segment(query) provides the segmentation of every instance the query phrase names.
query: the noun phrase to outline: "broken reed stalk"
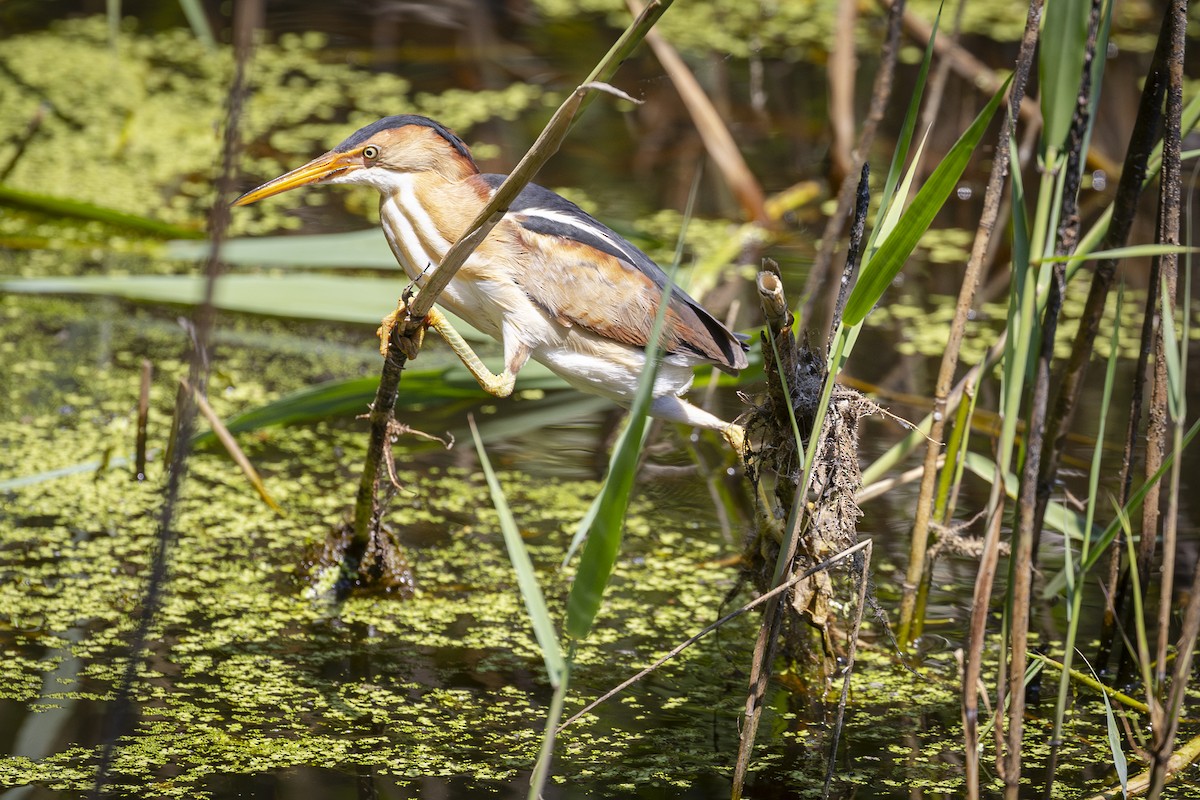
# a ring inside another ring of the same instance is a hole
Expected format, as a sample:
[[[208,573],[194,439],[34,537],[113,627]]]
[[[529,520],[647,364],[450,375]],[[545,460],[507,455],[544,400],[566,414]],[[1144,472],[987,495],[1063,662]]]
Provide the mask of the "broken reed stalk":
[[[816,404],[811,422],[797,420],[797,392],[794,384],[804,372],[802,364],[812,360],[803,358],[791,326],[793,322],[776,265],[768,259],[758,277],[758,288],[768,328],[763,337],[770,337],[770,351],[764,346],[764,367],[776,417],[776,431],[791,431],[797,439],[795,443],[798,477],[793,484],[786,474],[786,460],[776,466],[777,496],[781,486],[794,488],[789,505],[785,505],[788,523],[776,561],[769,589],[785,581],[796,566],[803,532],[823,540],[828,522],[821,514],[833,513],[842,526],[853,529],[858,517],[857,507],[812,510],[807,502],[811,487],[818,482],[816,462],[838,420],[829,412],[831,383],[830,366],[837,354],[829,356],[821,378],[824,405]],[[782,596],[768,602],[754,649],[738,754],[733,777],[732,798],[740,798],[749,767],[785,608]],[[865,222],[869,207],[869,168],[864,162],[855,191],[855,213],[851,223],[852,234],[843,271],[842,303],[859,268]],[[821,466],[822,500],[828,502],[827,494],[839,491],[827,465]],[[854,480],[861,489],[856,453],[852,453]],[[840,307],[833,327],[839,327]],[[764,442],[764,448],[777,445],[773,442]],[[848,412],[851,417],[861,412],[856,410]],[[806,550],[806,557],[811,558],[812,550]]]
[[[190,395],[199,412],[209,424],[213,433],[249,482],[251,486],[268,507],[281,516],[285,515],[283,510],[271,496],[257,471],[217,413],[208,402],[204,394],[193,389],[186,379],[181,379],[180,383],[186,393]]]
[[[913,543],[902,603],[900,646],[907,645],[906,637],[911,629],[915,590],[921,581],[936,474],[938,446],[948,409],[948,399],[966,322],[982,272],[982,266],[994,228],[1009,166],[1010,143],[1033,63],[1038,38],[1042,7],[1042,0],[1031,0],[1025,29],[1015,66],[1007,112],[1002,123],[991,174],[985,194],[984,211],[972,250],[935,389],[934,409],[914,532],[914,541],[920,534],[920,551]],[[977,575],[970,619],[968,646],[964,654],[964,674],[962,688],[965,768],[968,797],[975,800],[979,798],[979,776],[978,687],[980,683],[989,603],[998,564],[1003,498],[998,486],[993,486],[993,503],[984,538],[984,550]],[[910,611],[904,615],[905,604]]]
[[[839,289],[829,329],[830,335],[826,345],[826,360],[831,357],[834,344],[833,338],[841,323],[846,302],[857,278],[862,254],[863,237],[870,199],[869,185],[870,169],[869,164],[865,160],[861,166],[859,181],[856,188],[854,213],[848,245],[846,263],[839,282]]]
[[[160,606],[168,575],[168,556],[176,537],[174,526],[175,509],[186,473],[197,409],[190,392],[185,392],[178,408],[175,441],[168,464],[164,494],[156,523],[156,536],[150,562],[150,571],[137,623],[129,643],[128,654],[111,702],[103,719],[99,760],[94,783],[89,795],[90,800],[98,800],[105,795],[118,740],[129,732],[135,712],[132,694],[154,619]],[[220,172],[209,218],[210,249],[205,265],[204,293],[194,315],[188,382],[193,387],[204,387],[209,370],[208,351],[215,320],[215,288],[221,273],[220,253],[229,225],[229,201],[234,195],[233,177],[239,148],[239,129],[246,92],[247,63],[252,52],[254,30],[258,29],[262,14],[261,0],[251,0],[237,4],[234,14],[235,73],[229,92],[229,107],[224,134]]]
[[[831,184],[835,183],[840,186],[854,171],[853,147],[854,143],[854,106],[857,63],[855,26],[858,16],[858,3],[839,3],[835,17],[834,30],[830,45],[826,72],[828,88],[828,115],[831,137],[829,152]]]
[[[1017,507],[1017,520],[1010,563],[1009,667],[1007,673],[1007,765],[1003,776],[1007,800],[1017,800],[1021,777],[1022,747],[1025,701],[1025,677],[1033,575],[1037,562],[1040,528],[1035,525],[1038,479],[1051,387],[1051,371],[1057,327],[1066,287],[1065,262],[1057,260],[1053,265],[1040,332],[1040,347],[1034,366],[1034,379],[1026,429],[1026,448]],[[1061,177],[1062,184],[1061,207],[1054,252],[1057,257],[1074,253],[1079,237],[1078,191],[1081,179],[1082,157],[1089,120],[1092,89],[1092,67],[1101,15],[1101,0],[1093,0],[1076,105],[1065,147],[1066,160]],[[997,697],[1006,694],[1002,685]]]
[[[820,241],[821,245],[803,289],[804,308],[801,316],[809,325],[814,318],[813,311],[819,307],[823,293],[820,289],[830,284],[829,278],[832,267],[834,251],[854,202],[859,172],[867,157],[891,95],[899,46],[900,27],[906,0],[896,0],[889,9],[887,33],[883,46],[881,61],[876,75],[868,113],[864,121],[856,148],[852,152],[854,161],[840,184],[835,211],[828,219]],[[831,337],[836,326],[830,324],[828,328]]]
[[[740,800],[758,726],[761,718],[762,704],[778,639],[778,631],[784,605],[782,595],[773,595],[766,605],[754,648],[738,755],[732,780],[732,800]],[[768,390],[776,399],[775,408],[791,408],[791,399],[784,393],[782,375],[786,375],[787,366],[798,361],[796,341],[792,329],[793,318],[786,300],[777,265],[768,260],[758,278],[759,293],[767,323],[766,336],[772,337],[774,358],[769,358],[764,346],[764,367],[767,373]],[[785,532],[779,558],[779,564],[790,565],[795,557],[801,533],[808,521],[804,512],[807,483],[802,471],[790,505],[789,527]],[[780,576],[779,585],[786,577],[786,572]]]
[[[673,0],[652,0],[636,18],[586,79],[562,103],[532,146],[482,210],[446,254],[420,291],[408,304],[406,316],[392,330],[376,396],[371,408],[368,446],[356,499],[353,521],[353,541],[364,548],[379,532],[380,507],[377,499],[377,485],[403,369],[419,348],[419,334],[429,312],[457,271],[503,217],[511,203],[547,160],[557,151],[576,115],[587,106],[592,90],[609,88],[605,83],[671,4]]]

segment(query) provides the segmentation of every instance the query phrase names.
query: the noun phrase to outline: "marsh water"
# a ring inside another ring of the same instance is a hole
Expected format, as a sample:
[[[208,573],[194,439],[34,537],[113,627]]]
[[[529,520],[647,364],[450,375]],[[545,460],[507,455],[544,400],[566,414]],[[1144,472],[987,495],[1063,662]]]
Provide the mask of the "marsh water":
[[[530,368],[509,400],[487,398],[433,339],[405,376],[400,421],[453,446],[412,434],[396,441],[397,488],[385,512],[415,571],[415,594],[362,591],[338,598],[318,571],[325,537],[346,521],[366,448],[364,413],[380,365],[373,330],[403,287],[379,235],[329,255],[292,262],[286,245],[238,254],[242,236],[375,230],[372,194],[322,188],[235,215],[208,385],[210,403],[225,420],[319,386],[340,387],[237,436],[283,513],[263,504],[219,445],[200,439],[174,520],[168,586],[134,690],[138,721],[117,747],[110,792],[117,797],[524,797],[551,693],[465,423],[474,414],[554,614],[561,618],[573,568],[559,563],[602,478],[622,412]],[[208,48],[171,13],[133,7],[116,33],[99,17],[14,13],[0,48],[0,183],[40,196],[65,197],[173,226],[162,232],[17,198],[4,201],[0,228],[0,799],[81,797],[92,785],[111,700],[141,608],[163,499],[163,467],[179,377],[186,373],[198,251],[186,239],[202,230],[219,148],[218,126],[232,62],[227,47]],[[517,9],[481,4],[334,7],[300,2],[273,6],[255,63],[240,181],[247,188],[321,153],[374,114],[426,112],[462,131],[487,169],[505,170],[616,33],[602,13],[580,17],[547,0]],[[577,649],[567,715],[751,596],[736,560],[755,523],[752,491],[720,440],[658,425],[630,509],[621,556],[595,632]],[[749,613],[721,629],[561,733],[548,797],[727,797],[758,617]],[[825,82],[819,56],[831,24],[824,14],[743,18],[703,24],[678,7],[666,28],[721,107],[768,195],[795,186],[805,196],[761,253],[779,260],[790,292],[801,295],[824,222]],[[940,558],[917,657],[902,665],[880,619],[868,612],[833,789],[838,797],[954,797],[962,790],[957,661],[977,567],[966,554]],[[599,101],[540,178],[669,263],[702,147],[658,62],[645,55],[631,60],[617,82],[645,105]],[[916,421],[926,412],[986,172],[980,163],[870,322],[847,370],[897,416]],[[748,796],[809,797],[821,794],[836,693],[785,670],[771,687]],[[736,326],[753,333],[752,262],[715,281],[703,258],[740,237],[737,205],[709,164],[686,240],[683,279],[741,306]],[[859,535],[874,539],[873,590],[881,615],[894,619],[916,489],[903,483],[865,505]],[[1081,691],[1059,767],[1059,797],[1112,784],[1101,701]],[[982,296],[963,353],[974,364],[1005,324],[1002,272]],[[1144,34],[1134,13],[1112,58],[1113,109],[1137,86]],[[945,147],[983,101],[957,78],[929,147]],[[983,55],[1011,62],[1005,19],[966,18],[968,36]],[[710,389],[712,409],[729,418],[743,410],[737,393],[762,391],[758,367]],[[867,465],[906,433],[896,421],[877,417],[863,423],[860,460]],[[152,368],[145,475],[133,469],[140,374]],[[1180,575],[1190,575],[1200,536],[1188,491],[1182,493]],[[1030,759],[1036,764],[1049,732],[1050,709],[1032,699]],[[957,505],[964,523],[986,504],[988,485],[968,476]],[[1119,155],[1129,121],[1116,117],[1096,138],[1101,151]],[[1043,631],[1063,626],[1063,610],[1051,601],[1037,611]],[[1109,197],[1097,171],[1082,200],[1092,211]],[[863,108],[877,46],[859,51]],[[1171,788],[1175,797],[1200,796],[1195,767]],[[1094,430],[1099,381],[1077,429]],[[1092,446],[1083,433],[1069,453],[1084,464]],[[1128,394],[1134,365],[1125,357],[1117,391]],[[1136,316],[1130,309],[1123,354],[1133,353]],[[878,41],[879,19],[866,19],[861,40]],[[1184,456],[1185,483],[1200,467],[1194,450]],[[1099,591],[1086,601],[1089,621],[1102,607]],[[991,433],[981,428],[975,449],[988,452]]]

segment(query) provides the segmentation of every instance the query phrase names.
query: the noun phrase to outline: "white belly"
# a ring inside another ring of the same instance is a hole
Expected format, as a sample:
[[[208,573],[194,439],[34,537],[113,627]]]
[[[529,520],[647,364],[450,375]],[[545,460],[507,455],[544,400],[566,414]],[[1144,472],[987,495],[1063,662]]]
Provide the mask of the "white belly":
[[[569,328],[557,342],[547,342],[533,350],[532,357],[545,365],[577,389],[609,398],[623,405],[629,405],[635,397],[646,362],[642,349],[600,339],[594,335],[577,328]],[[654,397],[675,396],[685,393],[692,383],[693,373],[691,367],[671,363],[669,356],[660,366],[655,380]]]
[[[409,186],[402,189],[399,203],[395,198],[386,196],[381,201],[380,210],[385,235],[394,254],[407,276],[423,289],[429,276],[451,246],[417,202]],[[499,309],[478,291],[480,287],[456,279],[450,282],[438,299],[437,303],[493,338],[501,339],[502,316]],[[433,243],[432,252],[423,245],[425,241]]]
[[[506,356],[518,342],[528,348],[531,357],[546,366],[577,389],[628,405],[634,398],[646,361],[643,349],[604,339],[578,326],[565,326],[547,316],[516,284],[493,281],[464,281],[454,278],[439,297],[438,304],[505,345]],[[409,278],[423,289],[429,275],[451,246],[413,196],[411,186],[403,186],[395,196],[384,196],[380,208],[384,231],[392,250]],[[659,368],[654,390],[654,397],[678,396],[690,387],[693,376],[692,367],[676,362],[669,355]],[[480,256],[473,254],[468,264]]]

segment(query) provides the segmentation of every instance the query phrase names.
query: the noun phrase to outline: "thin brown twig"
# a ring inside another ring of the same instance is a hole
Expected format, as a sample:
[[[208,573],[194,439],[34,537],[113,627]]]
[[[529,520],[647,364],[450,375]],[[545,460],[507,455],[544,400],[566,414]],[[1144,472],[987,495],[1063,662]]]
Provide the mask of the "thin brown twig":
[[[261,477],[235,439],[203,394],[192,388],[186,379],[180,378],[180,384],[190,393],[200,413],[209,423],[214,434],[263,501],[273,510],[282,516],[285,512],[270,495]]]
[[[858,2],[843,2],[838,5],[826,72],[829,92],[829,122],[832,135],[829,151],[831,185],[841,185],[855,170],[853,154],[855,124],[854,119],[854,96],[857,67],[855,31],[855,24],[858,14]]]
[[[168,465],[163,499],[156,522],[156,535],[146,587],[137,624],[132,635],[113,701],[106,710],[96,776],[89,795],[90,800],[100,800],[106,793],[118,741],[127,733],[136,712],[132,696],[153,621],[159,609],[168,578],[170,550],[177,536],[175,529],[175,510],[186,474],[197,407],[186,392],[180,405],[175,430],[177,434]],[[235,72],[229,95],[229,106],[224,134],[220,172],[209,220],[210,249],[205,265],[205,278],[203,295],[194,315],[193,346],[189,363],[189,384],[201,387],[206,380],[209,368],[208,349],[216,314],[214,303],[216,286],[221,273],[220,253],[229,225],[229,200],[233,195],[233,173],[240,142],[239,136],[241,116],[246,94],[246,73],[253,46],[253,33],[259,26],[262,8],[260,0],[248,0],[235,8],[234,33]]]
[[[865,540],[796,575],[769,591],[716,621],[673,648],[654,662],[593,701],[562,723],[555,733],[560,733],[568,726],[592,710],[650,674],[671,659],[678,655],[701,639],[734,619],[775,598],[800,582],[828,568],[855,553],[872,545],[872,539]]]
[[[1036,568],[1040,529],[1035,523],[1039,471],[1051,385],[1051,362],[1053,358],[1056,332],[1065,292],[1065,262],[1053,264],[1039,335],[1041,342],[1034,368],[1034,378],[1025,443],[1026,450],[1017,505],[1017,520],[1009,569],[1011,605],[1009,638],[1007,767],[1004,778],[1006,799],[1017,800],[1020,790],[1024,724],[1027,638],[1030,618],[1033,573]],[[1065,149],[1066,159],[1061,175],[1062,197],[1054,254],[1061,256],[1074,253],[1079,233],[1078,192],[1081,179],[1082,153],[1090,116],[1092,66],[1100,23],[1102,0],[1092,0],[1087,37],[1076,105]]]
[[[135,478],[140,481],[145,479],[146,475],[147,451],[147,434],[150,399],[150,393],[153,370],[153,364],[147,359],[143,359],[141,366],[135,442]]]
[[[852,151],[853,163],[841,183],[838,194],[836,209],[827,221],[821,239],[821,244],[806,282],[803,295],[804,308],[801,316],[806,322],[813,319],[813,312],[819,305],[823,294],[819,289],[830,284],[829,278],[834,252],[842,231],[847,222],[855,198],[860,168],[865,162],[890,98],[899,48],[900,23],[904,12],[905,0],[896,0],[889,12],[886,38],[874,84],[868,113],[864,121],[856,148]]]
[[[982,265],[994,227],[1009,166],[1009,145],[1025,92],[1036,48],[1042,5],[1041,0],[1031,0],[1025,29],[1015,67],[1007,113],[1002,123],[992,171],[985,194],[984,212],[968,264],[950,336],[939,375],[935,398],[931,437],[940,440],[941,428],[948,412],[949,390],[957,363],[958,350],[982,271]],[[987,614],[998,561],[1003,502],[998,480],[992,491],[992,513],[984,539],[984,550],[976,580],[965,659],[962,704],[967,793],[970,800],[979,798],[978,687],[981,677]],[[924,528],[926,537],[934,490],[937,448],[927,448],[925,461],[926,473],[923,479],[915,529]],[[915,588],[920,585],[920,572],[924,562],[923,545],[920,552],[914,546],[910,560],[904,600],[915,605]],[[908,628],[902,615],[902,631],[906,634]]]
[[[838,745],[843,725],[851,678],[853,671],[864,608],[866,604],[872,548],[868,546],[862,560],[862,568],[858,577],[859,583],[859,590],[853,625],[850,634],[849,646],[843,673],[843,682],[832,732],[826,773],[822,791],[823,800],[829,797],[835,770]],[[871,540],[867,539],[863,541],[870,546]],[[843,555],[854,549],[850,547]]]
[[[1173,0],[1166,11],[1171,22],[1170,51],[1167,61],[1169,79],[1166,92],[1160,196],[1161,222],[1156,239],[1161,244],[1178,245],[1180,241],[1180,210],[1182,191],[1181,139],[1183,98],[1183,72],[1187,16],[1187,0]],[[1172,752],[1187,684],[1190,677],[1193,650],[1200,632],[1200,590],[1200,565],[1197,561],[1191,588],[1194,593],[1189,602],[1169,699],[1163,719],[1155,721],[1151,782],[1148,798],[1157,800],[1166,779],[1166,768]],[[1169,630],[1176,535],[1176,519],[1165,519],[1155,682],[1160,691],[1165,677],[1167,643]],[[1155,391],[1151,402],[1167,410],[1170,389],[1167,384],[1166,349],[1177,345],[1166,341],[1164,326],[1160,324],[1156,347]],[[1174,314],[1177,294],[1178,253],[1161,255],[1162,289],[1162,315]],[[1146,526],[1144,517],[1142,535],[1145,539],[1155,528]],[[1171,498],[1170,508],[1178,508],[1178,496]],[[1167,431],[1163,429],[1162,442],[1165,451]]]

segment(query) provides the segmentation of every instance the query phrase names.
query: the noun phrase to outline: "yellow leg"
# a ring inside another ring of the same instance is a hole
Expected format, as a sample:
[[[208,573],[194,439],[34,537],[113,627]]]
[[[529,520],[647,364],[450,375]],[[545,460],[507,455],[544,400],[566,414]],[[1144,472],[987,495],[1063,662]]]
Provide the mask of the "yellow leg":
[[[740,458],[743,456],[745,449],[745,429],[741,426],[735,423],[731,423],[721,430],[722,436]]]
[[[440,311],[435,308],[431,310],[426,321],[447,343],[487,393],[497,397],[506,397],[512,394],[515,383],[515,373],[507,368],[498,375],[492,373]]]
[[[515,373],[507,368],[499,375],[493,374],[441,312],[435,308],[430,311],[425,320],[425,325],[434,329],[447,343],[486,392],[497,397],[507,397],[512,393],[515,383]],[[380,338],[380,354],[386,356],[392,330],[403,318],[407,312],[406,302],[401,299],[396,310],[383,319],[377,334]],[[418,336],[417,347],[419,347],[424,328]],[[410,359],[415,358],[417,353],[406,353]]]

